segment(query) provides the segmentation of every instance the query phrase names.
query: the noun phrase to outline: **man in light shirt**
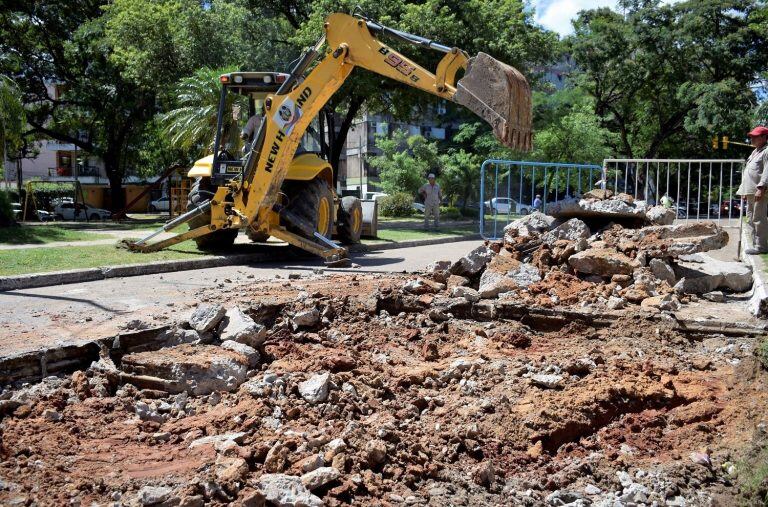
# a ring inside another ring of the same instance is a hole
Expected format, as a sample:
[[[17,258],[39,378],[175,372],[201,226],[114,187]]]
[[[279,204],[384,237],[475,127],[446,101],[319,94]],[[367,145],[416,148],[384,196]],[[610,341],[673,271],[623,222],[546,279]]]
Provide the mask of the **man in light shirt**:
[[[428,183],[425,184],[418,190],[424,199],[424,204],[425,208],[424,213],[424,226],[426,230],[429,225],[429,216],[433,217],[434,228],[439,228],[439,208],[442,197],[440,186],[436,183],[435,174],[431,173],[428,176]]]
[[[742,174],[742,182],[736,194],[744,197],[746,204],[747,223],[752,233],[753,243],[752,247],[745,250],[745,254],[754,255],[768,252],[768,197],[765,192],[768,187],[768,128],[761,126],[757,126],[748,135],[754,149],[748,158]]]

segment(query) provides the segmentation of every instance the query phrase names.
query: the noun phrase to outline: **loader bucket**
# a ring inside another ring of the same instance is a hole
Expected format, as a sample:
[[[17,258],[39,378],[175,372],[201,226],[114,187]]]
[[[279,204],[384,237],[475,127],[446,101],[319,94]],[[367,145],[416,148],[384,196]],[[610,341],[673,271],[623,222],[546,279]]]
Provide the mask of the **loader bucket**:
[[[532,107],[530,87],[526,79],[518,70],[495,59],[487,54],[480,52],[477,56],[470,58],[465,75],[456,83],[457,91],[452,100],[463,105],[474,112],[492,126],[494,134],[504,145],[516,150],[527,151],[531,150]]]

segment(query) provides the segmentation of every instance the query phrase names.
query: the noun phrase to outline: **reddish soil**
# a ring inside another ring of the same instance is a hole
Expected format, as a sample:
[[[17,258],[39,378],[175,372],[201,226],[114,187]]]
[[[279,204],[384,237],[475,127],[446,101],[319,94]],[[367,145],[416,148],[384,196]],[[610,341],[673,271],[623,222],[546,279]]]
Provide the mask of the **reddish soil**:
[[[77,499],[81,504],[135,501],[138,489],[146,485],[166,485],[174,488],[173,498],[187,503],[198,496],[210,503],[226,503],[252,495],[262,474],[272,471],[301,476],[301,462],[321,452],[341,473],[340,478],[313,492],[327,504],[540,505],[554,491],[580,492],[589,484],[600,487],[602,499],[623,494],[618,471],[625,471],[648,489],[648,503],[686,497],[689,505],[734,503],[740,492],[721,465],[736,461],[746,449],[758,424],[766,421],[767,377],[753,355],[754,339],[683,335],[647,313],[630,313],[607,328],[598,329],[574,322],[554,331],[539,331],[512,321],[483,322],[454,318],[438,323],[429,317],[428,297],[401,296],[406,312],[391,316],[376,307],[381,290],[396,292],[408,277],[342,276],[241,287],[228,294],[271,329],[262,351],[263,366],[249,375],[259,380],[267,369],[280,377],[285,385],[254,395],[242,387],[236,392],[189,398],[186,411],[174,410],[161,423],[137,418],[136,402],[173,404],[177,398],[162,392],[110,385],[99,391],[105,380],[94,370],[5,394],[22,402],[1,420],[0,504],[62,505]],[[554,296],[570,304],[585,288],[566,274],[531,287],[530,294]],[[328,401],[310,405],[298,394],[298,383],[321,371],[333,372]],[[287,323],[289,314],[314,306],[330,321],[310,330],[293,331]],[[199,437],[244,432],[236,446],[189,445]],[[373,440],[383,442],[387,455],[381,463],[372,462],[367,447]],[[248,470],[223,472],[222,461],[243,457]],[[348,449],[334,455],[324,444],[343,437]],[[706,456],[712,466],[693,462],[691,452]],[[541,375],[556,375],[554,385],[543,387]],[[481,472],[491,465],[491,480]]]

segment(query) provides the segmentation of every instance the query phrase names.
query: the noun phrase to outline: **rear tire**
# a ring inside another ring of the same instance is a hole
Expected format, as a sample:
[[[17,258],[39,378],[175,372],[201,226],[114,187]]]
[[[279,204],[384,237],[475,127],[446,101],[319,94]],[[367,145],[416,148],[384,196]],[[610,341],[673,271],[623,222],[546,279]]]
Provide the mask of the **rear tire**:
[[[352,196],[346,196],[341,199],[341,205],[338,214],[338,222],[337,233],[342,243],[347,244],[356,244],[360,242],[363,221],[362,206],[359,198]]]
[[[204,250],[218,250],[230,248],[233,245],[238,233],[238,229],[221,229],[194,239],[199,249]],[[197,178],[189,193],[187,208],[188,211],[197,206],[201,203],[212,198],[214,194],[214,189],[209,178]],[[211,217],[210,212],[198,216],[188,222],[190,230],[210,224]]]
[[[300,181],[292,181],[286,186],[285,192],[289,198],[288,209],[296,214],[312,225],[315,231],[330,239],[334,221],[333,212],[334,208],[333,201],[333,191],[323,179],[315,179],[308,182]],[[304,233],[288,224],[286,226],[291,232],[304,236]]]

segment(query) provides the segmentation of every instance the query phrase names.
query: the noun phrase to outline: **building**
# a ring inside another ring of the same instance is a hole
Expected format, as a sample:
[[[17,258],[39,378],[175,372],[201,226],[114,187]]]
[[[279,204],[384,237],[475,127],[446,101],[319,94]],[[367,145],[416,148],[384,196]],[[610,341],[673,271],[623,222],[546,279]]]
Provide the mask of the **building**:
[[[36,143],[37,157],[22,159],[21,164],[22,182],[33,180],[53,181],[78,179],[83,184],[102,184],[108,182],[103,162],[97,157],[92,156],[80,150],[74,144],[66,144],[50,140],[43,140]],[[18,182],[17,166],[16,161],[6,161],[4,175],[6,183]]]
[[[442,120],[447,111],[443,101],[437,103],[434,112],[423,122],[416,124],[394,121],[390,115],[364,113],[362,117],[354,121],[347,135],[346,142],[340,158],[340,170],[339,181],[341,189],[344,193],[361,196],[365,199],[367,193],[381,191],[379,184],[379,177],[375,169],[368,162],[368,157],[380,155],[381,151],[376,145],[377,137],[383,136],[388,137],[397,130],[404,130],[410,135],[421,135],[428,139],[441,140],[449,139],[452,134],[458,129],[459,123],[454,121],[446,122]]]

